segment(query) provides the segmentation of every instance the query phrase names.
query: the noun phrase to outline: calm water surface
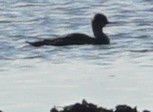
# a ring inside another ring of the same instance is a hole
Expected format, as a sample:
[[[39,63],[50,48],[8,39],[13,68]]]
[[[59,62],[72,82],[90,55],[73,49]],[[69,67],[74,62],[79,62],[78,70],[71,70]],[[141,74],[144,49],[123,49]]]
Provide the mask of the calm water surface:
[[[153,0],[94,0],[96,1],[88,0],[61,0],[57,1],[51,0],[0,0],[0,108],[5,112],[49,112],[50,108],[56,105],[61,106],[79,101],[80,101],[84,98],[99,105],[106,107],[111,108],[118,104],[128,104],[131,106],[138,106],[138,110],[147,109],[153,110],[153,52]],[[48,46],[44,46],[40,48],[36,48],[28,45],[24,41],[35,41],[41,39],[54,37],[58,35],[63,35],[68,33],[77,32],[88,34],[93,36],[90,23],[93,16],[98,12],[103,13],[108,17],[109,21],[115,22],[115,25],[106,27],[103,31],[111,38],[111,45],[104,45],[96,46],[90,45],[58,47]]]

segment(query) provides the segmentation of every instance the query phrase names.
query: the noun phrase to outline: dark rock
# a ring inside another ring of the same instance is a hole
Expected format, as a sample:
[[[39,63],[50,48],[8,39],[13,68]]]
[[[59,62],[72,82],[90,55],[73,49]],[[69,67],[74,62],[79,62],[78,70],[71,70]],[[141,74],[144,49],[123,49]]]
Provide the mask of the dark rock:
[[[145,112],[152,112],[148,110],[147,110],[142,111]]]
[[[82,103],[75,103],[75,104],[63,107],[62,110],[58,110],[58,109],[54,107],[55,108],[52,108],[50,112],[138,112],[136,107],[134,108],[131,107],[126,105],[119,105],[115,107],[117,108],[113,111],[112,109],[107,109],[102,107],[98,107],[98,106],[92,103],[89,103],[85,100],[83,100]],[[145,110],[142,112],[150,112],[152,111]]]
[[[51,109],[50,112],[58,112],[58,111],[55,107]]]
[[[123,105],[118,105],[117,107],[116,105],[116,109],[115,112],[137,112],[136,106],[135,108],[133,108],[129,107],[131,106]]]
[[[85,100],[83,100],[82,103],[76,103],[72,105],[68,106],[66,106],[62,109],[64,110],[59,111],[55,108],[56,107],[52,108],[50,112],[113,112],[113,110],[108,110],[104,108],[100,107],[97,107],[97,105],[90,103],[89,103]]]

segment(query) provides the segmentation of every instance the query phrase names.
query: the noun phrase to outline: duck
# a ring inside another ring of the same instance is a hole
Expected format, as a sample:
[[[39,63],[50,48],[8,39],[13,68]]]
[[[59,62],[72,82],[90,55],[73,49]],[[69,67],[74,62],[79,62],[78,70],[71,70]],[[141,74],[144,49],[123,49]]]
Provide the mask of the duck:
[[[107,18],[104,14],[100,13],[97,13],[93,18],[91,23],[92,29],[94,36],[94,37],[84,34],[80,33],[73,33],[62,36],[57,37],[55,38],[45,39],[33,42],[28,42],[28,41],[26,42],[35,47],[45,46],[43,45],[59,46],[77,45],[90,45],[88,44],[95,45],[110,44],[110,40],[106,34],[104,32],[103,34],[103,29],[108,23],[109,25],[109,22]]]

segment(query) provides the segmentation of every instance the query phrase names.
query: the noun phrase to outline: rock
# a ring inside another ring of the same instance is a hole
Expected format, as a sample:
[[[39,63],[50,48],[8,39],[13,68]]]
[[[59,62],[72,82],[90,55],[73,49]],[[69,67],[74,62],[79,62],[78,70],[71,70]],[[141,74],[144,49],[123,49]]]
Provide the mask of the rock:
[[[62,109],[64,110],[58,111],[56,108],[52,108],[50,112],[113,112],[113,110],[109,110],[101,107],[97,107],[97,105],[90,103],[89,103],[85,100],[83,100],[82,103],[76,103],[72,105],[68,106],[66,106]]]
[[[58,111],[55,107],[51,109],[50,112],[58,112]]]
[[[85,100],[83,100],[82,103],[77,103],[67,106],[63,107],[62,110],[58,110],[58,109],[54,107],[49,111],[52,112],[138,112],[136,107],[133,108],[127,105],[119,105],[115,107],[117,108],[113,111],[112,109],[107,109],[102,107],[98,107],[98,106],[92,103],[89,103]],[[145,110],[142,112],[150,112],[152,111]]]
[[[142,111],[145,112],[152,112],[148,110],[147,110]]]
[[[133,108],[129,107],[131,106],[123,105],[118,105],[117,107],[116,105],[116,109],[115,112],[137,112],[136,106],[135,108]]]

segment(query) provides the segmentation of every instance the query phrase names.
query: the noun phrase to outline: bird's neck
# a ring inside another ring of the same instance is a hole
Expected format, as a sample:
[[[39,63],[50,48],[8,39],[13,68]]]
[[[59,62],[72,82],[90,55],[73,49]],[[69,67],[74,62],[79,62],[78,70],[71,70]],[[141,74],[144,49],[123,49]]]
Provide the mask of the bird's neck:
[[[103,32],[103,31],[102,27],[96,27],[98,26],[94,27],[95,26],[92,27],[95,38],[96,41],[94,42],[97,44],[109,44],[110,43],[109,39]]]
[[[92,27],[93,29],[93,31],[95,38],[100,38],[104,36],[102,36],[103,34],[103,29],[99,27],[100,28],[96,27],[97,28]]]

